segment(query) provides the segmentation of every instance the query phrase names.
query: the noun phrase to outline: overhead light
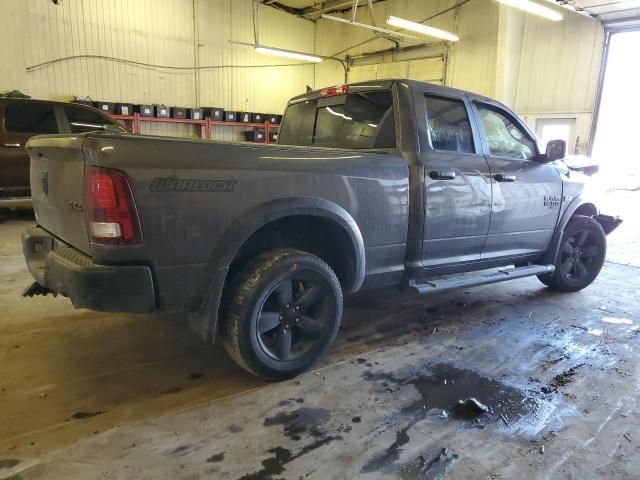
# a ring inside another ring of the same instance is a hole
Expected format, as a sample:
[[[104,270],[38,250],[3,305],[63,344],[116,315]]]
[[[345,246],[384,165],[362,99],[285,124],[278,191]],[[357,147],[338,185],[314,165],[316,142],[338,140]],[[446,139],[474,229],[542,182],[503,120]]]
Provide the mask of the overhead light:
[[[423,40],[422,38],[411,35],[406,34],[383,28],[378,27],[371,25],[353,21],[347,19],[326,14],[321,15],[322,18],[350,25],[361,28],[363,28],[382,33],[398,37],[402,37],[417,40]]]
[[[325,59],[320,56],[312,54],[278,48],[238,41],[233,40],[229,40],[229,43],[253,47],[256,52],[269,55],[290,58],[303,61],[314,62],[321,62]]]
[[[417,32],[427,36],[431,36],[454,42],[459,40],[458,36],[450,32],[425,25],[394,16],[389,16],[387,19],[387,24],[400,28]]]
[[[312,62],[322,62],[323,60],[321,57],[311,54],[269,47],[261,46],[255,46],[255,51],[259,53],[275,56],[283,57]]]
[[[563,15],[557,11],[530,0],[496,0],[501,3],[527,12],[553,21],[560,21],[563,19]]]

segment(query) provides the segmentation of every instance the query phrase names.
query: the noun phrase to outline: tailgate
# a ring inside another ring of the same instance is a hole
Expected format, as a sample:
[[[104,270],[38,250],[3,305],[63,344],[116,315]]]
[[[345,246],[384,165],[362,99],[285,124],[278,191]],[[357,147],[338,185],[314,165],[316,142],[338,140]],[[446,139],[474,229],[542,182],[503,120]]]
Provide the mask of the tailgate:
[[[82,148],[85,136],[59,135],[57,136],[41,136],[32,138],[27,145],[27,150],[31,158],[30,178],[34,211],[39,225],[60,239],[85,253],[90,254],[90,245],[83,208],[84,199],[83,188],[85,165]]]

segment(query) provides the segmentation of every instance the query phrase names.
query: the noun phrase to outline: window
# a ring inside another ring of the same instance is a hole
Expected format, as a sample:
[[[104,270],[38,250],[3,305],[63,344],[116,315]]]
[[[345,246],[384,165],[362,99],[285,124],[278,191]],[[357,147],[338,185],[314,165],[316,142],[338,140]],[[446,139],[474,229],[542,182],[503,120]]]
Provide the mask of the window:
[[[550,140],[561,139],[565,141],[569,150],[568,153],[572,153],[571,151],[575,141],[574,136],[576,118],[538,118],[536,122],[536,134],[540,140],[542,151],[546,149],[547,144]]]
[[[463,101],[427,95],[426,101],[428,132],[432,147],[436,150],[464,153],[475,153],[472,134],[469,120],[465,106]]]
[[[390,90],[382,91],[355,93],[340,97],[331,97],[301,102],[288,107],[279,136],[279,144],[333,147],[355,149],[382,148],[395,148],[395,132],[392,95]]]
[[[535,143],[529,136],[527,132],[514,122],[512,118],[492,107],[478,104],[478,111],[483,124],[489,147],[491,156],[504,157],[525,160],[532,158],[536,154]]]
[[[5,111],[5,128],[7,132],[38,134],[55,134],[59,133],[53,106],[43,103],[30,103],[26,101],[25,102],[11,103],[8,104]]]
[[[106,130],[108,129],[126,131],[123,127],[119,127],[112,121],[106,117],[99,114],[91,110],[80,107],[65,107],[65,111],[72,133],[83,133],[98,130]]]

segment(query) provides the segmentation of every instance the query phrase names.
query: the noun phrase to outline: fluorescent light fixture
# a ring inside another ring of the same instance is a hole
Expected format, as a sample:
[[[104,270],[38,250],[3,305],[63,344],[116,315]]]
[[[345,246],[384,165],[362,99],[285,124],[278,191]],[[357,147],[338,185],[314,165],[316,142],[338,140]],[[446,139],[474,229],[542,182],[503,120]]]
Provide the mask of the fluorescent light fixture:
[[[289,58],[309,62],[322,62],[325,57],[307,53],[266,46],[257,44],[232,40],[228,40],[229,43],[251,47],[258,53]]]
[[[299,52],[275,48],[256,45],[254,50],[259,53],[275,56],[290,58],[298,60],[306,61],[311,62],[321,62],[324,60],[320,57],[315,55]]]
[[[557,11],[530,0],[496,0],[501,3],[527,12],[553,21],[560,21],[563,19],[563,15]]]
[[[386,19],[388,24],[396,27],[421,33],[421,34],[455,42],[459,40],[458,36],[450,32],[435,28],[394,16],[390,16]]]
[[[322,14],[321,16],[322,18],[350,25],[361,28],[363,28],[378,32],[397,37],[401,37],[424,41],[419,37],[398,32],[391,30],[357,22],[346,19],[339,17],[331,16],[333,15]]]

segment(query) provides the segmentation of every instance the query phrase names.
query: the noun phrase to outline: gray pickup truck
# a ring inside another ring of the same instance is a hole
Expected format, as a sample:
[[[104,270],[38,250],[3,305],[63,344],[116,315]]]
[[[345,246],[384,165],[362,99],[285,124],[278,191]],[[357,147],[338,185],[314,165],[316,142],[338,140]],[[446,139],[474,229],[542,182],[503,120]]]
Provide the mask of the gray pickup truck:
[[[606,256],[606,236],[622,221],[600,213],[584,193],[584,177],[564,166],[565,142],[552,140],[543,153],[530,129],[512,111],[494,100],[459,90],[416,81],[404,79],[350,84],[307,93],[290,100],[283,119],[278,146],[198,141],[102,132],[34,137],[29,142],[33,203],[38,225],[23,232],[24,255],[35,282],[24,294],[58,293],[69,297],[75,307],[118,312],[187,312],[191,327],[207,342],[219,336],[233,358],[245,369],[265,379],[284,379],[307,369],[330,347],[341,323],[344,292],[396,284],[421,294],[536,275],[547,287],[568,292],[583,289],[597,277]]]

